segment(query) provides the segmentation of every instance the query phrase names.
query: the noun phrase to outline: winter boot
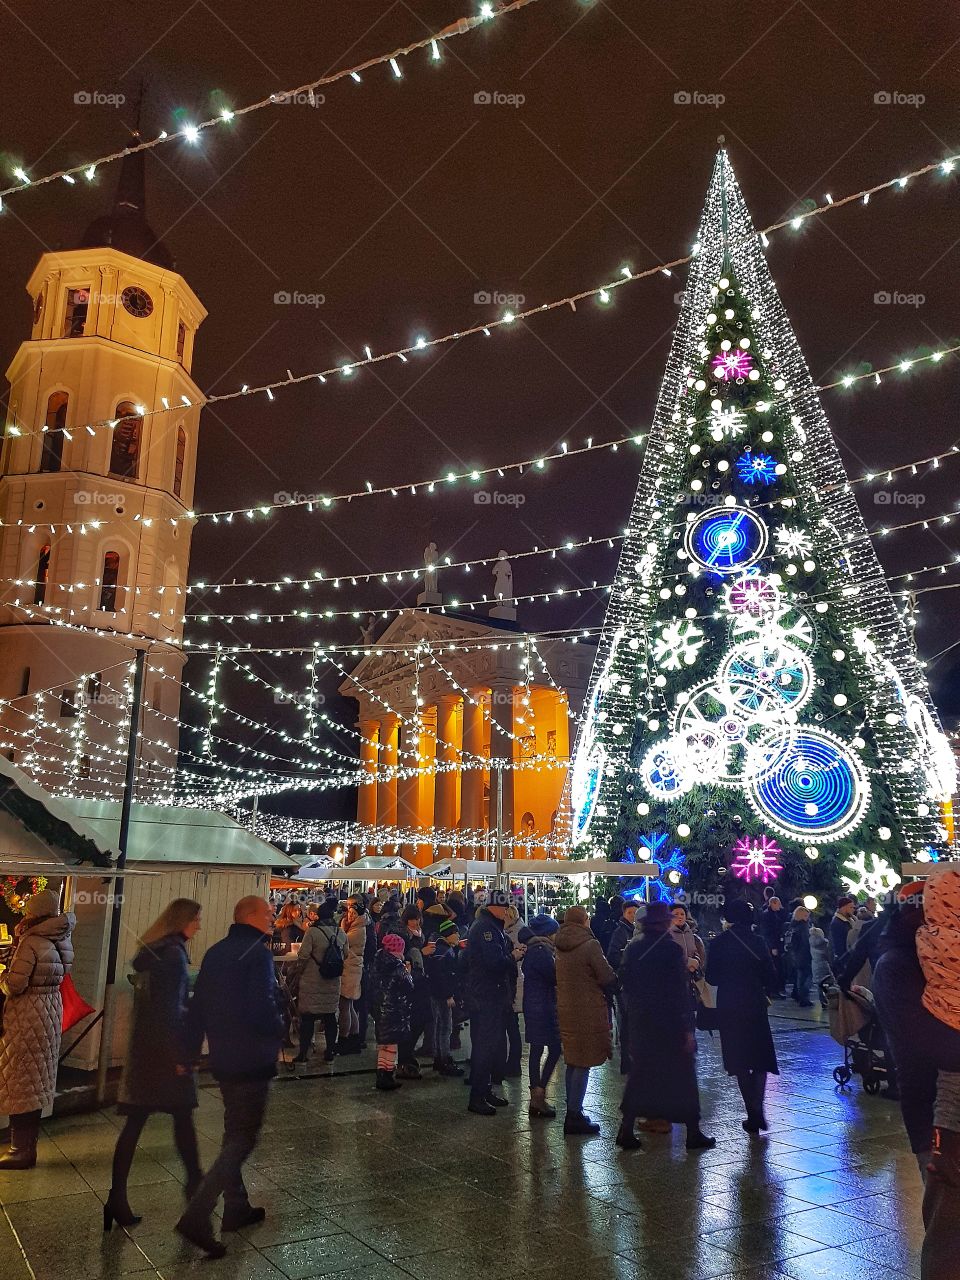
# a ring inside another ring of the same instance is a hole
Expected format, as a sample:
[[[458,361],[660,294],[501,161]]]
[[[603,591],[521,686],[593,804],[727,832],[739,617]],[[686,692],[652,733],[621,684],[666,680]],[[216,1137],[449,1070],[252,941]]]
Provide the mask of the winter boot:
[[[380,1091],[393,1091],[402,1087],[401,1083],[396,1079],[394,1071],[382,1069],[377,1069],[375,1088]]]
[[[635,1136],[633,1122],[624,1119],[621,1124],[615,1139],[616,1145],[622,1149],[627,1150],[637,1150],[642,1148],[642,1142]]]
[[[477,1090],[471,1089],[467,1110],[472,1113],[483,1116],[492,1116],[497,1114],[497,1108],[488,1101],[486,1096],[481,1092]]]
[[[715,1148],[716,1144],[716,1139],[703,1134],[698,1124],[687,1126],[686,1150],[709,1150]]]
[[[587,1136],[599,1134],[601,1126],[582,1113],[569,1113],[565,1115],[563,1130],[565,1135],[582,1135]]]
[[[556,1110],[546,1102],[545,1089],[541,1087],[532,1087],[530,1091],[530,1101],[528,1109],[529,1115],[533,1117],[556,1118]]]
[[[502,1092],[498,1092],[497,1087],[492,1084],[487,1090],[484,1096],[486,1102],[496,1108],[505,1107],[509,1105],[509,1100],[504,1096]]]
[[[931,1160],[927,1167],[928,1173],[950,1187],[960,1187],[960,1132],[935,1126]]]
[[[0,1169],[30,1169],[36,1165],[38,1139],[39,1135],[41,1112],[37,1111],[10,1116],[10,1146],[0,1157]]]

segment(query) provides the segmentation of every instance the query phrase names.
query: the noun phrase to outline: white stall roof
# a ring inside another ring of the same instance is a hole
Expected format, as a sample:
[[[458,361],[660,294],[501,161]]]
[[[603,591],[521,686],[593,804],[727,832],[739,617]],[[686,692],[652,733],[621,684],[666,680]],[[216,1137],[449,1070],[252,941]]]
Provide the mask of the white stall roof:
[[[128,863],[201,864],[215,868],[259,867],[296,867],[294,861],[275,847],[260,839],[222,812],[181,807],[135,804],[132,811],[127,854]],[[115,851],[119,832],[120,802],[75,798],[60,800],[85,826],[96,833],[96,839]]]
[[[420,876],[421,872],[416,866],[400,856],[367,856],[345,865],[341,868],[341,878],[346,879],[413,880]]]
[[[452,858],[442,859],[425,868],[419,869],[418,875],[422,878],[449,879],[457,880],[465,878],[488,878],[495,877],[497,873],[497,865],[495,861],[474,860],[450,857]]]

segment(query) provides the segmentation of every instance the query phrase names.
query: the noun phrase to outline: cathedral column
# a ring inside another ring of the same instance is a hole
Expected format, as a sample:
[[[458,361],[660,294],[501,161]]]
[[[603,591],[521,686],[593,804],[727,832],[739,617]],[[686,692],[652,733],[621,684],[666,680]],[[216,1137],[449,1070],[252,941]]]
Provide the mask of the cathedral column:
[[[376,823],[377,809],[377,768],[379,721],[375,719],[364,719],[359,722],[358,728],[361,736],[360,753],[360,763],[362,771],[368,778],[358,786],[357,817],[358,824],[371,827]],[[372,845],[365,846],[357,844],[358,854],[375,852]]]
[[[457,746],[457,710],[460,700],[457,694],[445,694],[437,699],[437,734],[434,825],[439,828],[452,828],[456,825],[457,813],[457,791],[459,754]],[[452,856],[452,845],[442,844],[437,851],[440,857]]]
[[[489,826],[492,833],[497,833],[497,806],[498,774],[501,779],[502,808],[501,821],[504,844],[515,830],[514,819],[514,741],[510,735],[514,732],[514,688],[512,682],[502,680],[491,682],[490,707],[491,716]],[[490,848],[492,855],[496,856],[496,834]],[[503,766],[499,769],[494,767],[498,760]],[[512,856],[512,851],[504,850],[506,856]]]
[[[397,818],[399,826],[417,830],[423,825],[420,808],[421,752],[421,738],[419,718],[413,717],[404,723],[402,730],[403,755],[400,762],[401,774],[397,782]],[[401,855],[411,861],[415,860],[417,847],[413,841],[404,841],[400,848]]]
[[[386,713],[380,720],[379,780],[377,786],[377,825],[382,826],[394,826],[397,821],[397,783],[396,770],[398,755],[399,729],[399,717],[394,713]],[[383,846],[383,853],[388,854],[395,852],[393,844]]]
[[[482,767],[474,767],[474,762],[468,759],[461,762],[461,809],[459,826],[463,829],[477,830],[482,827],[482,810],[484,771]],[[482,759],[484,734],[483,702],[486,690],[474,689],[469,691],[470,697],[476,700],[474,704],[465,697],[463,707],[463,756]]]

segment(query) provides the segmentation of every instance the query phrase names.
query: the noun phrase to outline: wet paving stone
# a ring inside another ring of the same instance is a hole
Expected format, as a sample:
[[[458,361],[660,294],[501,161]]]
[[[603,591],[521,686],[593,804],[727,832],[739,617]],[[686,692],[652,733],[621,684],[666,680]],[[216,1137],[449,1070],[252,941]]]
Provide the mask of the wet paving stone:
[[[865,1095],[857,1081],[841,1093],[830,1077],[841,1053],[820,1024],[819,1009],[804,1019],[775,1005],[773,1022],[782,1074],[769,1082],[769,1135],[751,1139],[742,1133],[739,1094],[721,1067],[718,1040],[702,1036],[698,1059],[705,1129],[719,1138],[715,1151],[687,1154],[680,1126],[667,1135],[642,1134],[642,1151],[624,1153],[613,1145],[622,1080],[613,1065],[593,1071],[586,1106],[603,1127],[597,1138],[564,1139],[561,1122],[530,1119],[523,1080],[506,1082],[512,1105],[489,1119],[468,1114],[461,1082],[425,1076],[389,1098],[375,1092],[370,1070],[301,1080],[289,1074],[276,1082],[259,1148],[247,1166],[252,1199],[268,1209],[265,1223],[225,1237],[230,1252],[221,1260],[208,1262],[171,1232],[182,1203],[181,1172],[165,1117],[149,1122],[134,1164],[130,1199],[145,1220],[137,1227],[103,1236],[100,1217],[118,1123],[114,1113],[57,1119],[46,1126],[36,1170],[0,1175],[0,1266],[4,1280],[30,1280],[21,1247],[37,1280],[161,1277],[169,1280],[477,1280],[734,1280],[913,1280],[919,1273],[921,1183],[895,1104]],[[203,1157],[208,1163],[216,1149],[223,1116],[216,1088],[204,1088],[198,1117]],[[562,1113],[562,1082],[550,1090]]]

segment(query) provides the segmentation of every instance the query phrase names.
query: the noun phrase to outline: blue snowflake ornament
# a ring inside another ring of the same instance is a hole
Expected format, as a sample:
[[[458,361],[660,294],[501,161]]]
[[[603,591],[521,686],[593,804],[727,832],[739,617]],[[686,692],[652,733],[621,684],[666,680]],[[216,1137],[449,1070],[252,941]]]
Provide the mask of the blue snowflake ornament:
[[[745,484],[754,485],[768,485],[773,483],[777,478],[775,459],[771,455],[760,453],[746,452],[737,459],[736,466],[739,479]]]

